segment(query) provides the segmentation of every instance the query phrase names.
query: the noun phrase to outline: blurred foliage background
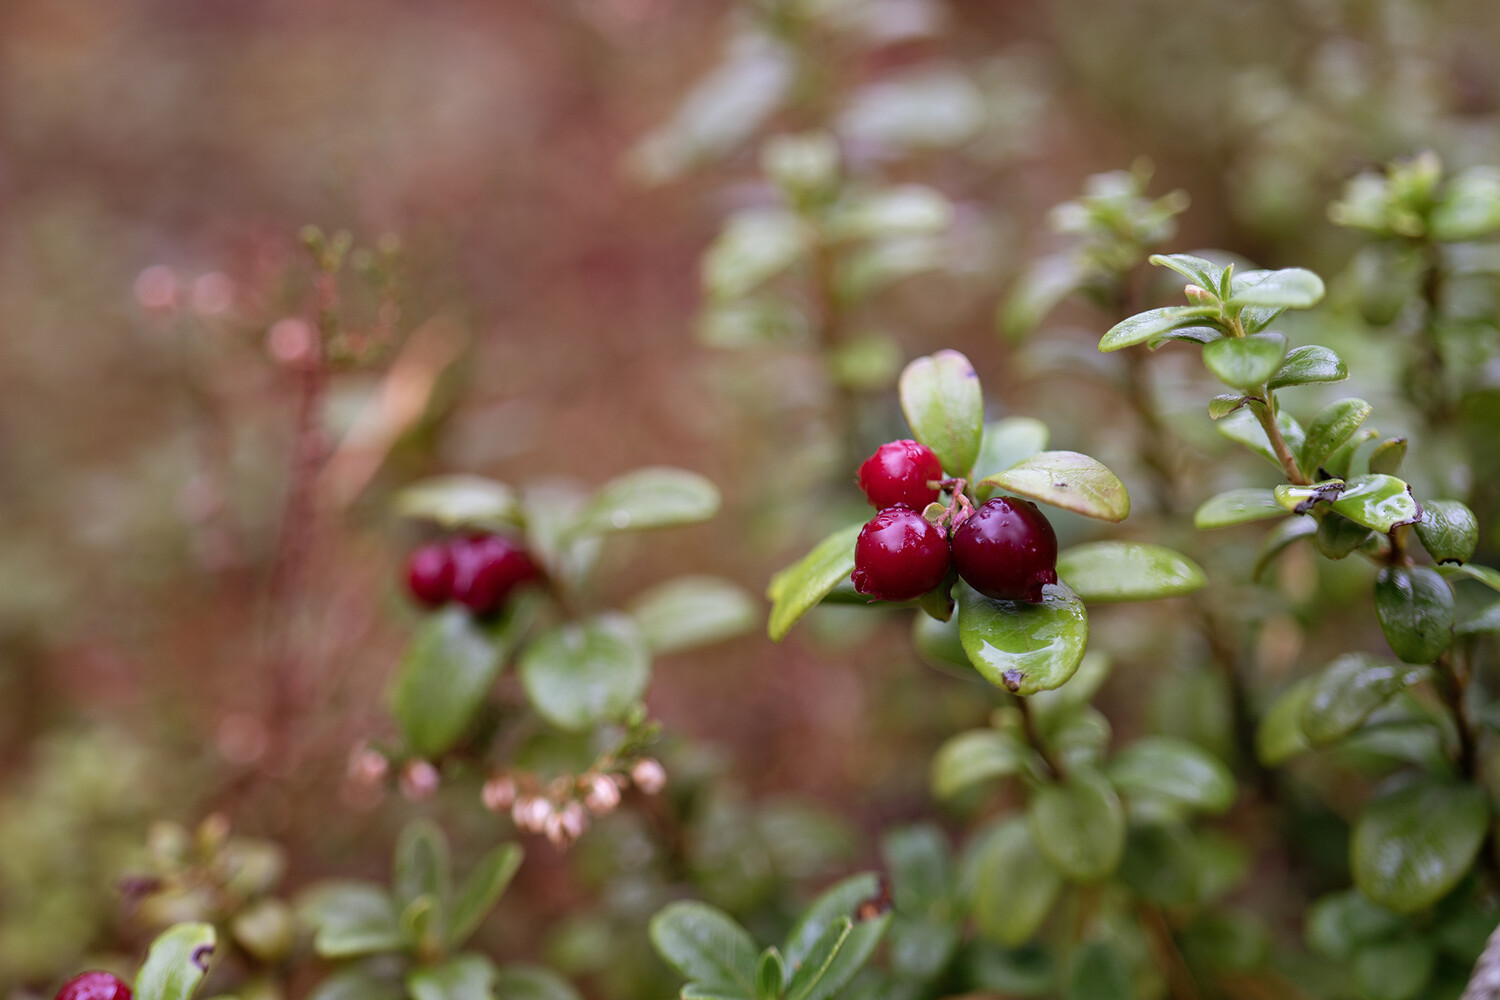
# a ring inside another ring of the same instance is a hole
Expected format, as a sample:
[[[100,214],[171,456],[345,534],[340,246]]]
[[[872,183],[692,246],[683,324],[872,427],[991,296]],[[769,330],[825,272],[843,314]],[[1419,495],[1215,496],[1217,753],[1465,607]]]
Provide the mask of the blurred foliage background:
[[[704,472],[726,491],[726,511],[711,524],[609,550],[632,591],[679,571],[727,574],[753,591],[813,537],[829,506],[854,504],[854,462],[902,429],[889,384],[902,359],[951,345],[973,357],[992,400],[1051,423],[1055,447],[1087,446],[1126,476],[1142,510],[1184,511],[1212,492],[1219,447],[1201,417],[1202,377],[1169,350],[1152,360],[1153,386],[1202,472],[1163,487],[1070,342],[1089,347],[1114,320],[1079,301],[1064,305],[1029,343],[997,334],[995,310],[1029,262],[1066,244],[1045,219],[1092,174],[1151,159],[1150,193],[1190,192],[1171,249],[1228,248],[1265,266],[1307,265],[1330,279],[1331,304],[1308,321],[1349,359],[1361,395],[1418,424],[1399,392],[1399,361],[1359,314],[1358,235],[1329,223],[1325,209],[1354,174],[1429,149],[1452,168],[1500,162],[1500,13],[1485,1],[1333,0],[1173,3],[805,0],[808,32],[767,35],[766,4],[695,0],[120,0],[8,0],[0,9],[0,985],[39,989],[89,956],[140,944],[117,879],[145,865],[147,823],[225,812],[239,831],[281,842],[293,886],[319,875],[381,875],[407,802],[358,800],[341,791],[349,748],[391,732],[381,696],[414,617],[397,584],[410,534],[386,510],[391,490],[426,472],[470,471],[512,481],[561,475],[594,484],[636,465],[668,463]],[[945,735],[986,717],[992,693],[917,664],[904,633],[829,610],[783,647],[756,635],[663,662],[649,701],[679,745],[677,794],[702,820],[683,856],[652,858],[647,817],[621,815],[565,856],[538,844],[482,941],[498,955],[550,960],[601,996],[630,996],[642,981],[600,961],[622,914],[652,912],[650,867],[741,913],[767,905],[773,881],[817,883],[874,858],[881,826],[931,815],[926,764]],[[832,128],[850,172],[872,183],[922,182],[952,202],[952,225],[909,275],[897,268],[860,314],[880,349],[829,373],[816,339],[788,334],[729,351],[705,317],[698,262],[729,212],[768,203],[757,149],[770,131]],[[393,322],[400,336],[389,362],[335,375],[315,421],[333,454],[308,509],[288,502],[299,387],[296,323],[318,309],[315,275],[295,235],[305,223],[353,232],[357,245],[389,249],[400,317],[375,285],[346,293],[353,326]],[[1127,662],[1105,692],[1117,730],[1157,713],[1166,729],[1224,744],[1214,700],[1147,705],[1146,684],[1200,654],[1159,626],[1173,610],[1101,612],[1095,637]],[[1268,603],[1245,643],[1266,689],[1308,662],[1307,627],[1338,615],[1353,566],[1290,567],[1300,606],[1226,587],[1222,599]],[[1500,387],[1494,362],[1474,370],[1449,448],[1422,471],[1430,487],[1459,482],[1494,538],[1500,445],[1485,433]],[[1253,891],[1269,901],[1343,883],[1336,872],[1260,856]],[[498,820],[440,798],[433,808],[469,857],[500,836]],[[1247,542],[1218,542],[1202,559],[1216,579],[1241,580]],[[307,549],[297,587],[274,585],[288,543]],[[842,428],[831,395],[853,385],[864,402]],[[266,666],[292,649],[292,680]]]

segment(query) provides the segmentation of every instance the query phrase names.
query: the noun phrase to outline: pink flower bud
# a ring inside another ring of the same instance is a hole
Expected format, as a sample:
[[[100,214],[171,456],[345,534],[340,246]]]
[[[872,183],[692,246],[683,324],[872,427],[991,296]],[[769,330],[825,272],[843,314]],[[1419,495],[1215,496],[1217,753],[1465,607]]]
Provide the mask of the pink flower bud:
[[[484,807],[492,812],[500,813],[511,807],[516,802],[517,792],[515,783],[508,775],[496,775],[489,778],[483,785],[481,796]]]
[[[552,805],[545,799],[538,796],[528,796],[517,799],[512,809],[512,819],[518,829],[524,832],[538,833],[543,832],[548,821],[554,812]]]
[[[404,768],[400,778],[401,793],[410,801],[416,802],[428,800],[435,795],[440,785],[441,780],[439,772],[431,763],[424,760],[413,760]]]
[[[348,777],[356,785],[367,788],[376,786],[384,780],[389,770],[389,761],[384,755],[364,744],[360,744],[351,752],[348,768]]]
[[[590,811],[597,815],[606,815],[620,803],[621,795],[619,787],[611,777],[600,774],[594,774],[588,780],[584,803]]]
[[[570,801],[559,813],[562,828],[569,840],[575,840],[582,835],[588,824],[588,816],[581,804],[576,801]]]
[[[655,795],[665,787],[667,779],[666,771],[659,762],[651,758],[642,758],[631,768],[631,779],[642,792],[648,795]]]

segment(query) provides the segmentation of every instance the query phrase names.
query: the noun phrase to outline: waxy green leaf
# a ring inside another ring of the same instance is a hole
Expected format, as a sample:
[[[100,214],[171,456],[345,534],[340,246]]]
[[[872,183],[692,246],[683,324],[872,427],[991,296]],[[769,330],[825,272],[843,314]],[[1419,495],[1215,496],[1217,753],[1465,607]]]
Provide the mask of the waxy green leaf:
[[[1238,393],[1215,395],[1209,402],[1209,415],[1211,420],[1218,420],[1239,409],[1245,405],[1251,397]]]
[[[1281,365],[1287,353],[1288,346],[1286,337],[1281,333],[1268,332],[1216,340],[1203,346],[1203,362],[1210,372],[1226,384],[1242,390],[1256,389],[1266,383]]]
[[[1013,340],[1018,340],[1033,331],[1060,302],[1079,287],[1087,274],[1078,257],[1071,253],[1061,253],[1040,258],[1017,279],[1006,299],[997,312],[996,320],[1000,331]]]
[[[390,708],[407,747],[422,757],[436,757],[450,749],[468,730],[481,707],[503,665],[503,650],[496,639],[485,632],[463,608],[451,605],[426,617],[406,650],[389,694]]]
[[[1086,603],[1105,603],[1150,600],[1187,594],[1202,588],[1207,581],[1202,569],[1184,555],[1159,545],[1118,541],[1098,541],[1068,548],[1059,553],[1057,567],[1058,576]]]
[[[650,938],[658,953],[689,981],[682,993],[728,1000],[755,1000],[755,985],[759,951],[750,935],[728,915],[708,905],[690,901],[673,902],[655,915],[649,923]]]
[[[1098,939],[1085,942],[1073,950],[1070,959],[1066,985],[1061,1000],[1102,1000],[1106,998],[1126,998],[1134,995],[1134,978],[1129,961],[1114,940]]]
[[[991,729],[960,733],[947,740],[934,756],[931,767],[931,786],[934,796],[940,799],[950,798],[978,783],[1028,770],[1034,766],[1035,751],[1009,732]]]
[[[962,584],[956,590],[960,638],[966,654],[982,676],[991,683],[1021,696],[1059,687],[1074,674],[1084,654],[1088,636],[1088,619],[1084,603],[1064,584],[1044,586],[1044,600],[1039,604],[993,600]]]
[[[1321,300],[1325,292],[1324,283],[1315,273],[1301,268],[1289,268],[1275,271],[1247,271],[1235,275],[1232,284],[1232,294],[1227,303],[1231,307],[1251,306],[1277,308],[1309,308]]]
[[[759,611],[756,602],[740,587],[722,578],[703,576],[688,576],[670,580],[641,595],[632,605],[631,612],[653,653],[663,654],[710,644],[745,632],[755,624]]]
[[[1420,681],[1429,674],[1426,670],[1380,660],[1362,653],[1350,653],[1335,659],[1316,676],[1310,697],[1302,712],[1301,729],[1313,745],[1325,745],[1341,739],[1353,732],[1378,708],[1400,691]]]
[[[1126,829],[1124,810],[1113,787],[1104,777],[1093,771],[1081,770],[1069,774],[1063,781],[1045,785],[1033,794],[1027,807],[1027,817],[1031,833],[1041,853],[1071,879],[1082,882],[1100,881],[1115,871],[1123,852]]]
[[[1306,428],[1304,440],[1298,455],[1298,465],[1310,475],[1314,474],[1324,460],[1351,437],[1372,411],[1371,404],[1361,399],[1349,398],[1335,401],[1320,411]]]
[[[1317,681],[1316,677],[1306,677],[1297,681],[1278,694],[1262,718],[1255,737],[1256,755],[1262,764],[1268,767],[1276,767],[1310,749],[1311,745],[1302,728],[1302,718],[1314,694]]]
[[[1181,327],[1203,325],[1206,320],[1215,320],[1221,315],[1218,306],[1179,306],[1151,310],[1138,314],[1115,325],[1102,337],[1098,349],[1103,352],[1111,352],[1142,343]]]
[[[1330,479],[1307,485],[1281,484],[1274,488],[1273,495],[1279,505],[1287,512],[1302,514],[1312,510],[1315,504],[1331,502],[1342,494],[1345,484],[1342,480]]]
[[[1340,961],[1347,960],[1365,946],[1387,941],[1408,927],[1409,919],[1371,902],[1355,888],[1323,896],[1311,905],[1307,913],[1305,935],[1309,949],[1320,956]]]
[[[639,530],[700,522],[713,517],[719,510],[721,501],[718,489],[703,476],[686,470],[664,467],[637,469],[609,481],[588,502],[573,530],[582,534],[599,534],[617,531]]]
[[[1089,456],[1070,451],[1044,451],[1031,456],[1003,471],[985,478],[980,485],[993,487],[1090,517],[1113,522],[1122,521],[1130,512],[1130,499],[1123,484],[1111,470]]]
[[[1489,827],[1490,810],[1484,791],[1471,785],[1454,784],[1426,775],[1415,782],[1370,802],[1355,824],[1351,842],[1351,867],[1356,885],[1372,901],[1398,913],[1412,913],[1432,905],[1454,888],[1471,868]]]
[[[402,949],[406,941],[394,900],[384,887],[373,883],[353,881],[338,881],[317,885],[303,895],[298,906],[299,915],[314,931],[314,947],[318,955],[325,958],[342,958]]]
[[[966,854],[963,882],[972,894],[971,911],[979,934],[1005,947],[1018,947],[1032,938],[1052,908],[1062,886],[1062,874],[1040,854],[1024,819],[1017,816],[1001,822],[980,836]]]
[[[649,651],[634,621],[621,613],[605,613],[584,622],[563,624],[541,634],[527,646],[519,661],[519,674],[531,704],[544,719],[560,728],[578,731],[589,729],[601,722],[619,719],[640,700],[650,682],[651,666]]]
[[[1297,541],[1311,536],[1315,536],[1319,526],[1313,518],[1298,517],[1282,521],[1275,525],[1266,533],[1257,549],[1255,560],[1252,567],[1251,579],[1256,582],[1261,582],[1264,576],[1279,555]]]
[[[1010,417],[986,425],[979,455],[973,467],[973,479],[980,480],[999,473],[1022,461],[1030,458],[1046,448],[1050,432],[1043,422],[1027,417]],[[989,499],[978,490],[979,499]]]
[[[493,528],[518,524],[520,520],[520,505],[515,493],[508,485],[478,476],[460,474],[434,477],[422,480],[400,491],[394,499],[394,509],[400,516],[429,520],[448,530],[467,528]]]
[[[1243,445],[1263,457],[1277,469],[1282,471],[1282,466],[1252,408],[1261,404],[1251,404],[1225,416],[1214,425],[1217,431],[1224,436]],[[1304,435],[1300,425],[1287,411],[1283,410],[1277,414],[1277,425],[1284,439],[1294,455],[1300,448]]]
[[[1472,563],[1465,563],[1461,565],[1445,564],[1438,567],[1443,576],[1452,579],[1469,578],[1477,581],[1496,591],[1500,591],[1500,572],[1492,568]]]
[[[1376,615],[1388,643],[1399,658],[1407,663],[1428,664],[1437,659],[1451,644],[1455,619],[1455,607],[1452,589],[1439,573],[1426,566],[1386,566],[1377,576],[1374,593]]]
[[[1205,290],[1218,292],[1225,271],[1223,267],[1203,257],[1189,254],[1154,254],[1149,257],[1150,264],[1171,268]]]
[[[772,579],[767,591],[772,604],[768,625],[769,636],[774,642],[783,639],[795,623],[843,581],[849,578],[854,568],[854,547],[864,524],[854,524],[838,530],[826,538],[797,563],[777,573]]]
[[[211,925],[204,923],[181,923],[165,931],[154,940],[135,981],[134,996],[140,1000],[189,1000],[206,974],[216,946],[216,933]]]
[[[1385,440],[1375,447],[1368,458],[1368,471],[1373,474],[1395,475],[1399,471],[1407,449],[1407,441],[1405,437],[1394,437]]]
[[[1314,540],[1319,550],[1326,558],[1337,560],[1345,558],[1351,554],[1371,537],[1371,530],[1329,511],[1320,519]]]
[[[470,937],[493,908],[518,869],[523,857],[523,851],[519,844],[505,843],[490,850],[479,860],[459,887],[452,905],[448,929],[448,944],[456,948]]]
[[[1317,345],[1305,345],[1290,350],[1282,364],[1271,377],[1267,387],[1271,390],[1300,385],[1338,382],[1348,378],[1348,371],[1344,361],[1331,349]]]
[[[825,964],[821,976],[808,986],[799,1000],[825,1000],[838,994],[867,962],[887,930],[891,920],[889,909],[869,918],[861,915],[863,904],[876,900],[879,890],[879,879],[874,874],[866,873],[843,880],[821,894],[804,912],[784,943],[782,951],[788,966],[793,969],[805,966],[828,931],[853,917],[854,922],[834,956]]]
[[[1286,512],[1272,490],[1261,488],[1238,488],[1215,495],[1202,503],[1194,513],[1194,526],[1201,530],[1231,526],[1248,522],[1283,516]]]
[[[407,988],[413,1000],[491,1000],[496,971],[492,961],[483,955],[467,954],[454,957],[435,965],[420,966],[411,970],[406,977]]]
[[[1464,242],[1488,235],[1500,228],[1500,170],[1489,166],[1477,166],[1456,174],[1450,179],[1441,198],[1430,214],[1428,220],[1430,237],[1436,242]]]
[[[513,963],[502,967],[498,970],[493,981],[493,996],[505,1000],[582,1000],[581,995],[575,987],[557,973],[543,966],[526,963]]]
[[[755,986],[757,1000],[780,1000],[786,983],[786,966],[778,948],[771,945],[762,952],[757,965]]]
[[[1354,981],[1360,991],[1359,995],[1374,1000],[1415,1000],[1422,995],[1436,967],[1437,951],[1430,941],[1418,939],[1385,942],[1358,952],[1353,960]]]
[[[1392,476],[1375,474],[1351,478],[1340,496],[1329,504],[1331,509],[1350,520],[1383,534],[1389,533],[1396,525],[1411,523],[1417,517],[1419,508],[1406,483]]]
[[[1474,512],[1461,502],[1454,500],[1432,500],[1422,504],[1422,516],[1415,526],[1415,530],[1424,548],[1440,563],[1463,563],[1473,556],[1478,542],[1478,523]]]
[[[1120,750],[1109,762],[1105,774],[1120,794],[1131,800],[1152,800],[1211,813],[1221,813],[1231,806],[1237,792],[1234,778],[1222,761],[1195,744],[1168,736],[1144,737]]]
[[[944,350],[927,357],[919,358],[907,365],[899,380],[901,406],[916,440],[930,448],[938,457],[944,470],[954,476],[967,478],[979,454],[984,430],[982,393],[979,380],[969,359],[957,351]]]

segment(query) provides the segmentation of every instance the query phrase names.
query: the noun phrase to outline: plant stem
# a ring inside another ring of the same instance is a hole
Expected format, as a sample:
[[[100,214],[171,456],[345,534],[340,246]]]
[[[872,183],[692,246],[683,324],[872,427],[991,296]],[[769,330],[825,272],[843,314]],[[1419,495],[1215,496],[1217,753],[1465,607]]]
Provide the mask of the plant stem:
[[[1175,942],[1171,928],[1160,908],[1144,901],[1136,903],[1137,914],[1147,933],[1149,947],[1158,966],[1167,982],[1169,994],[1174,1000],[1200,1000],[1201,994],[1189,968]]]
[[[1028,743],[1038,754],[1054,778],[1060,781],[1066,779],[1067,771],[1060,759],[1056,758],[1041,739],[1035,724],[1027,698],[1018,696],[1017,700],[1022,721],[1023,732]]]
[[[1276,418],[1276,403],[1274,395],[1263,385],[1259,392],[1260,399],[1252,399],[1249,405],[1263,428],[1274,453],[1290,483],[1294,485],[1308,485],[1312,482],[1301,471],[1281,431]]]

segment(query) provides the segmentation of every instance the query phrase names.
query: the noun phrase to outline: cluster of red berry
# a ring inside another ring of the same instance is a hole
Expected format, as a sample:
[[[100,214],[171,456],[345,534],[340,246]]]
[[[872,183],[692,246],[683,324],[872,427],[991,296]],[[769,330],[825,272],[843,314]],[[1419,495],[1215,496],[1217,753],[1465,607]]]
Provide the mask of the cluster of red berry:
[[[1033,502],[1013,497],[994,498],[973,509],[962,493],[962,482],[945,478],[938,458],[929,448],[911,439],[884,443],[859,469],[859,485],[879,513],[865,525],[857,540],[852,580],[857,592],[884,601],[914,600],[940,586],[948,577],[950,568],[982,595],[1001,600],[1041,603],[1043,585],[1056,583],[1057,540],[1053,528]],[[928,520],[921,512],[948,488],[955,499],[938,523]]]
[[[478,617],[490,616],[501,608],[516,588],[539,577],[539,569],[524,547],[504,535],[470,534],[424,545],[414,550],[407,564],[407,585],[413,596],[426,605],[435,607],[456,600]]]
[[[89,971],[74,977],[63,984],[56,996],[56,1000],[132,1000],[132,991],[125,982],[110,973],[101,971]]]

